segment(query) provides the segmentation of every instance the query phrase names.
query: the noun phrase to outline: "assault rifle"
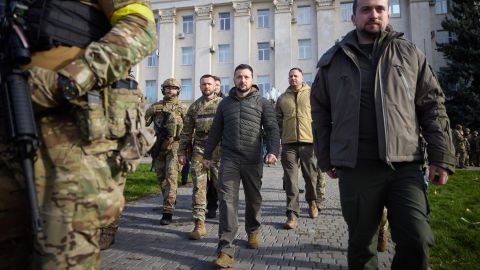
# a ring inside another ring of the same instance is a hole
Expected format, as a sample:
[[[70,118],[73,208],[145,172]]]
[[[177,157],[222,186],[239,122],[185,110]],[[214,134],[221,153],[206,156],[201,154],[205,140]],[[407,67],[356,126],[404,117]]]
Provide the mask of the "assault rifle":
[[[15,153],[22,168],[23,174],[25,179],[31,213],[32,223],[34,233],[39,233],[42,229],[42,222],[40,218],[37,202],[34,178],[33,161],[39,145],[37,131],[34,118],[30,92],[27,88],[27,80],[19,66],[28,64],[31,60],[30,55],[29,45],[23,31],[27,28],[24,20],[28,7],[19,3],[8,0],[0,0],[0,102],[1,106],[0,113],[0,119],[5,125],[6,134],[8,142],[14,147]]]
[[[171,116],[171,112],[162,112],[163,116],[163,118],[160,124],[157,124],[154,120],[154,128],[156,136],[156,141],[152,148],[149,152],[152,158],[154,158],[154,159],[158,157],[162,148],[163,143],[171,137],[171,136],[170,132],[166,126]]]

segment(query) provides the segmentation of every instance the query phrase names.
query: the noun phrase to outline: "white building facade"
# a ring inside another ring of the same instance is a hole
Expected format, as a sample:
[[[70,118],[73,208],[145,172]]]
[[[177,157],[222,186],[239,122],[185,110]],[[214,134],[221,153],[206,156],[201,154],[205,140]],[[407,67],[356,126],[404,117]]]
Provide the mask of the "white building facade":
[[[233,85],[233,71],[236,66],[243,63],[251,65],[254,70],[254,81],[260,88],[265,97],[273,86],[282,94],[288,86],[288,71],[293,67],[302,68],[306,83],[311,83],[316,73],[316,64],[320,56],[353,28],[351,20],[353,0],[316,0],[222,1],[194,1],[186,0],[174,1],[152,0],[152,8],[157,17],[158,49],[135,68],[134,72],[150,103],[162,98],[160,85],[167,78],[174,77],[182,83],[180,99],[188,104],[200,97],[199,78],[204,74],[214,74],[222,79],[222,91],[227,92]],[[436,50],[436,43],[448,42],[451,37],[448,32],[441,30],[441,23],[449,9],[447,0],[389,0],[391,17],[390,22],[395,30],[405,33],[406,38],[413,41],[425,54],[435,71],[446,64],[442,54]]]

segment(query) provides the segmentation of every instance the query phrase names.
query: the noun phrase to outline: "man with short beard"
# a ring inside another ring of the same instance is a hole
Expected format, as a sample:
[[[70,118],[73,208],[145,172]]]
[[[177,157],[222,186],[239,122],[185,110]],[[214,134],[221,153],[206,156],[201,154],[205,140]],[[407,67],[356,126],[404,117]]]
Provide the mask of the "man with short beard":
[[[222,99],[215,94],[215,84],[214,77],[209,74],[205,74],[200,79],[200,85],[202,96],[199,98],[190,106],[184,119],[184,126],[180,138],[180,144],[178,152],[178,160],[181,165],[185,165],[187,161],[187,149],[191,143],[193,148],[191,160],[191,171],[193,187],[192,198],[193,219],[195,223],[194,229],[190,235],[190,240],[198,240],[207,234],[205,226],[205,215],[207,203],[207,180],[209,177],[215,189],[218,184],[218,170],[219,158],[218,154],[213,156],[213,162],[209,168],[203,167],[202,162],[205,144],[212,124],[215,113],[219,104]]]
[[[214,263],[216,267],[225,268],[234,266],[234,248],[232,244],[238,228],[238,202],[240,181],[243,185],[245,197],[245,229],[248,235],[248,248],[255,249],[259,248],[260,211],[262,199],[260,192],[263,169],[263,162],[267,164],[275,164],[279,153],[279,132],[274,109],[271,103],[260,95],[258,87],[252,84],[253,70],[249,65],[243,64],[236,67],[234,74],[235,87],[230,90],[228,97],[224,98],[218,106],[205,149],[203,164],[208,168],[211,164],[213,150],[221,140],[221,162],[219,174],[219,193],[220,209],[219,241],[217,249],[218,256]],[[262,161],[261,151],[262,139],[262,128],[266,132],[267,144],[267,153]]]
[[[422,169],[424,162],[421,135],[426,139],[429,169],[428,179],[434,184],[443,185],[454,170],[455,158],[449,121],[444,104],[445,96],[423,53],[412,43],[404,38],[402,33],[395,32],[389,27],[388,0],[356,0],[353,4],[352,21],[356,29],[347,34],[345,38],[325,53],[318,62],[318,72],[312,87],[311,98],[315,151],[320,169],[333,178],[339,177],[340,198],[343,216],[348,226],[349,241],[347,258],[349,269],[378,269],[377,244],[377,234],[384,206],[388,211],[388,221],[391,227],[392,240],[396,243],[391,269],[428,269],[428,249],[433,243],[433,235],[429,225],[426,186]]]

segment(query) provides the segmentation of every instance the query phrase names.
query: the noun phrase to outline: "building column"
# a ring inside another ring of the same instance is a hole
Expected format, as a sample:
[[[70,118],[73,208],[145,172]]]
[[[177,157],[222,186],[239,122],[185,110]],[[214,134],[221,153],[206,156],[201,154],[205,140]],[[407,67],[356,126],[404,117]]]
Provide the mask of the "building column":
[[[316,0],[316,5],[317,27],[317,44],[318,56],[319,58],[331,47],[335,44],[336,34],[337,32],[339,19],[337,15],[339,12],[335,9],[333,0]]]
[[[276,88],[282,94],[288,87],[288,73],[292,66],[292,29],[291,25],[292,19],[292,10],[293,0],[274,0],[273,4],[275,8],[274,17],[274,56],[275,54],[274,76],[272,86]]]
[[[234,17],[233,28],[234,38],[232,46],[233,54],[233,59],[234,67],[240,64],[251,64],[251,24],[253,20],[251,18],[251,1],[240,1],[238,2],[233,2]]]
[[[158,56],[159,61],[158,66],[157,97],[162,97],[160,84],[166,79],[170,78],[175,76],[174,72],[175,60],[175,40],[176,12],[175,7],[171,9],[161,10],[160,9],[158,13],[159,17],[158,24],[159,22],[158,33],[158,44],[162,44],[158,48]]]
[[[409,8],[410,10],[410,19],[411,37],[412,41],[418,48],[424,52],[426,58],[429,63],[433,63],[433,61],[431,31],[430,16],[428,16],[430,7],[429,6],[429,0],[411,0]]]
[[[200,85],[199,78],[205,74],[210,74],[212,69],[212,56],[210,50],[212,43],[212,16],[213,8],[212,4],[207,4],[209,5],[197,6],[194,7],[195,11],[195,37],[194,60],[194,76],[192,84],[193,89],[194,99],[195,100],[202,95],[200,89]]]

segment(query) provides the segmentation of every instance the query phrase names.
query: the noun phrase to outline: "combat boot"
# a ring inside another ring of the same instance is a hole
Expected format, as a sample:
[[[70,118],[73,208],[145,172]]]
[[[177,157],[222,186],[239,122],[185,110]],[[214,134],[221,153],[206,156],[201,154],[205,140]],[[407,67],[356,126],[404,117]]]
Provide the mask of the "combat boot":
[[[317,205],[315,201],[316,200],[313,200],[309,202],[309,209],[308,211],[310,218],[316,218],[318,215],[318,210]]]
[[[235,263],[233,257],[223,252],[220,252],[218,255],[217,259],[215,259],[214,264],[216,268],[229,268],[233,267],[234,263]]]
[[[168,213],[163,213],[162,218],[160,221],[160,225],[169,225],[172,221],[172,214]]]
[[[207,210],[206,218],[207,218],[211,219],[216,218],[216,210],[214,209],[211,209]]]
[[[289,214],[287,221],[284,226],[285,229],[295,229],[298,225],[298,221],[297,217],[294,213],[290,213],[292,214]]]
[[[388,242],[388,235],[387,231],[380,230],[378,235],[377,250],[378,252],[382,252],[386,251]]]
[[[204,221],[200,220],[196,220],[195,222],[195,226],[193,230],[190,234],[190,237],[188,237],[192,240],[198,240],[207,234],[207,233]]]
[[[253,232],[248,234],[248,240],[247,247],[250,249],[258,249],[260,245],[259,234],[258,232]]]
[[[100,245],[100,250],[105,250],[111,247],[115,242],[115,234],[113,233],[104,233],[102,232],[100,236],[99,247]]]

